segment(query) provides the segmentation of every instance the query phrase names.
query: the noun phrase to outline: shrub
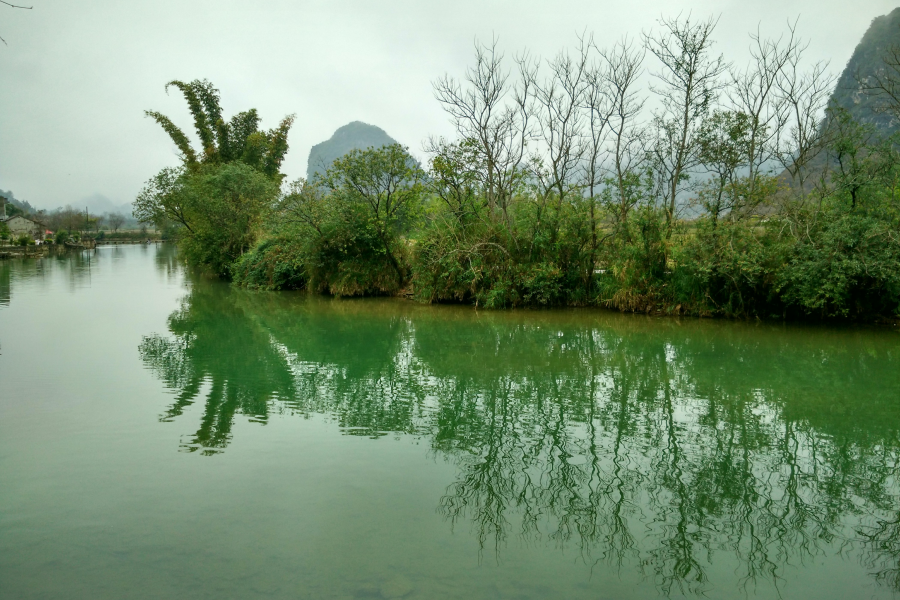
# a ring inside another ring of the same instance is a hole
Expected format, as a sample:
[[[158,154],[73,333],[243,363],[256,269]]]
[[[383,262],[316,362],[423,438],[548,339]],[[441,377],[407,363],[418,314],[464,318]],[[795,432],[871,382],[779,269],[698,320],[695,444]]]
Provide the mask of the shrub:
[[[304,289],[307,283],[306,267],[302,250],[297,243],[284,239],[270,239],[261,243],[254,249],[241,257],[232,268],[233,283],[252,289],[277,290]]]
[[[796,313],[826,318],[842,317],[863,318],[881,315],[900,315],[900,239],[890,224],[874,216],[854,211],[850,211],[830,218],[819,220],[820,226],[799,239],[792,249],[784,267],[778,277],[779,290],[789,308]]]

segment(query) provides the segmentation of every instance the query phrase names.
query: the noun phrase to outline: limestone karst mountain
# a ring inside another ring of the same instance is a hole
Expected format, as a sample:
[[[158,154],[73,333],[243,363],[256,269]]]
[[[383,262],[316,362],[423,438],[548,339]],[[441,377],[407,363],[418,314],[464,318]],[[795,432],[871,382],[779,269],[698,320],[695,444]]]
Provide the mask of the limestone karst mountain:
[[[323,173],[334,161],[353,149],[365,149],[371,147],[380,147],[398,143],[379,127],[358,121],[354,121],[337,129],[331,138],[316,145],[311,148],[307,165],[307,180],[312,179],[315,174]]]
[[[888,14],[875,18],[854,51],[839,79],[831,99],[832,104],[845,108],[858,121],[875,125],[878,130],[887,134],[895,133],[900,127],[900,122],[894,114],[881,110],[884,100],[878,96],[867,92],[866,84],[874,84],[874,75],[886,69],[884,59],[892,46],[900,46],[900,8],[896,8]]]

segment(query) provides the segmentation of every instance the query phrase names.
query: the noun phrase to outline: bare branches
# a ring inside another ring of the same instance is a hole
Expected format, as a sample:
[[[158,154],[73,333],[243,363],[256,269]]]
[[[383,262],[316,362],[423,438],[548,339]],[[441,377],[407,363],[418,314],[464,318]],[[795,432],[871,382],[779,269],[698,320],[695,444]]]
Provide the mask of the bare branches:
[[[829,63],[820,61],[805,69],[801,68],[806,45],[796,44],[792,49],[776,80],[777,93],[784,117],[777,137],[775,157],[791,178],[794,190],[801,201],[805,197],[810,166],[822,150],[822,121],[827,104],[834,87],[835,78],[827,71]]]
[[[896,118],[900,118],[900,45],[893,44],[889,47],[883,57],[883,66],[868,76],[863,76],[858,72],[856,76],[860,89],[880,100],[874,108],[878,112],[891,113]]]
[[[475,66],[468,69],[463,84],[446,75],[434,83],[435,96],[448,114],[462,140],[474,140],[473,148],[477,151],[477,175],[484,186],[489,208],[499,208],[509,224],[508,206],[515,187],[520,179],[526,144],[531,137],[530,108],[536,64],[526,54],[518,58],[519,78],[515,84],[510,83],[510,72],[503,67],[503,54],[498,51],[496,38],[489,46],[475,43],[476,59]]]
[[[805,49],[796,36],[796,22],[789,26],[789,32],[786,38],[773,39],[763,39],[759,31],[751,35],[752,44],[750,48],[751,60],[743,69],[731,69],[728,94],[731,105],[736,112],[744,114],[749,118],[745,159],[751,186],[755,185],[756,177],[760,170],[777,152],[777,138],[788,115],[788,104],[783,95],[779,94],[779,83],[785,69],[791,66],[791,60]]]
[[[30,10],[34,7],[28,6],[16,5],[6,1],[7,0],[0,0],[0,4],[2,4],[12,8]],[[0,36],[0,41],[7,45],[6,41]]]
[[[546,169],[532,169],[532,173],[542,188],[542,193],[545,197],[552,190],[556,192],[559,202],[577,184],[573,174],[582,161],[585,149],[582,139],[585,122],[583,107],[587,84],[590,40],[582,40],[574,55],[564,51],[548,62],[549,75],[542,80],[536,80],[534,71],[525,71],[532,79],[535,119],[536,134],[546,152],[546,161],[539,161]]]
[[[641,166],[646,160],[646,131],[639,121],[647,99],[638,93],[638,81],[643,72],[643,63],[646,51],[625,38],[609,50],[600,51],[604,65],[602,75],[610,103],[608,124],[612,140],[612,174],[615,180],[616,200],[619,207],[619,218],[623,223],[637,199],[630,175],[641,170]]]
[[[666,236],[671,236],[676,214],[676,202],[691,169],[698,165],[697,144],[697,133],[703,118],[709,113],[723,86],[722,76],[729,67],[722,56],[712,56],[712,37],[717,21],[712,18],[697,23],[688,18],[663,19],[659,21],[662,31],[643,34],[645,48],[658,59],[662,68],[654,74],[658,83],[650,88],[658,95],[662,107],[654,117],[656,136],[653,151],[660,192],[666,214]]]

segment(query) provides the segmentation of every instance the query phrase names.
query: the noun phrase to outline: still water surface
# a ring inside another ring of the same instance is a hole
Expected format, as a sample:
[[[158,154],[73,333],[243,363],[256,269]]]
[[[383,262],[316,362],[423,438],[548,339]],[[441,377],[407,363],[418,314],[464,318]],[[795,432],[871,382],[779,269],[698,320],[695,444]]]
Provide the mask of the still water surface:
[[[891,598],[900,591],[900,335],[896,330],[810,327],[648,318],[592,310],[493,312],[384,299],[332,300],[291,293],[249,293],[186,274],[167,247],[127,247],[41,260],[0,261],[0,598],[118,599],[123,598],[594,598]]]

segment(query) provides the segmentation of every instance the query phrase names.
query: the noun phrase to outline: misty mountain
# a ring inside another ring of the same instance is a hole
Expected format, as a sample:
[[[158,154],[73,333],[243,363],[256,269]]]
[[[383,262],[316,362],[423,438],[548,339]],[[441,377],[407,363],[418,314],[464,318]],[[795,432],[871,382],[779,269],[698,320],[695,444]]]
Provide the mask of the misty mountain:
[[[313,146],[310,151],[307,167],[307,180],[312,179],[314,175],[323,173],[331,166],[334,161],[353,149],[363,150],[372,147],[376,148],[398,143],[381,128],[358,121],[354,121],[337,129],[330,139]]]
[[[84,197],[77,201],[73,202],[67,203],[77,210],[82,211],[86,209],[93,215],[101,215],[105,213],[120,213],[130,218],[132,211],[132,207],[131,203],[117,204],[107,197],[99,193],[96,193],[90,196]],[[0,196],[7,198],[8,201],[22,210],[27,214],[36,214],[38,209],[25,200],[18,199],[11,190],[4,191],[0,188]],[[58,208],[63,208],[63,206],[45,209],[49,212],[52,212]]]
[[[854,118],[860,122],[873,124],[879,130],[890,135],[900,129],[900,124],[895,117],[878,109],[882,100],[877,96],[867,93],[859,81],[871,80],[874,74],[884,68],[884,57],[891,46],[900,45],[900,8],[896,8],[888,14],[875,18],[854,51],[839,80],[831,99],[831,104],[846,108]]]
[[[81,199],[76,203],[72,204],[74,208],[81,210],[87,209],[92,214],[100,215],[104,213],[120,213],[131,217],[132,207],[131,203],[117,204],[107,197],[99,193],[96,193],[92,195]]]
[[[3,191],[5,190],[0,189],[0,196],[5,198],[13,205],[17,207],[27,214],[36,213],[36,209],[28,202],[23,200],[17,199],[11,190]]]

